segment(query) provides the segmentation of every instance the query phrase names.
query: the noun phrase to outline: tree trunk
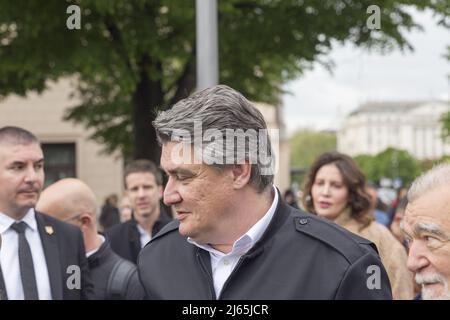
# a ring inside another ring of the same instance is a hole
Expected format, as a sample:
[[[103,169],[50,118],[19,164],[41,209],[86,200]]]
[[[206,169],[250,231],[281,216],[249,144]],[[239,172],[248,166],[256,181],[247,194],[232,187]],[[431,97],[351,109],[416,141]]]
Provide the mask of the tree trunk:
[[[139,82],[133,97],[133,140],[134,144],[133,149],[133,159],[147,159],[151,160],[159,166],[161,151],[156,138],[156,133],[151,122],[155,119],[157,107],[161,105],[163,98],[163,94],[160,76],[151,79],[149,75],[149,71],[153,71],[157,74],[161,75],[161,65],[159,62],[152,64],[148,55],[143,55],[139,64],[140,69]]]

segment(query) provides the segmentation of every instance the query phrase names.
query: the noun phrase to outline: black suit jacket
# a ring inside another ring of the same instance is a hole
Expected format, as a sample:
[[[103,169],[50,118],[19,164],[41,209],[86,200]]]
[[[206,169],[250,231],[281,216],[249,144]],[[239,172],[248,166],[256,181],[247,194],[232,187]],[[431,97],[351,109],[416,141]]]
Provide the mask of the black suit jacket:
[[[36,211],[35,216],[44,252],[49,276],[51,292],[53,300],[72,300],[89,299],[93,297],[93,285],[90,277],[88,265],[86,257],[83,238],[80,230],[76,227]],[[80,288],[73,288],[72,284],[76,284],[75,278],[80,270]],[[0,281],[0,288],[6,293],[3,280],[3,277]]]
[[[112,249],[116,253],[120,256],[136,264],[137,262],[137,258],[141,250],[140,235],[139,231],[137,228],[137,222],[134,218],[130,220],[114,226],[106,230],[105,233]],[[153,226],[152,235],[155,236],[166,224],[172,220],[161,206],[160,216]]]
[[[260,240],[242,257],[225,283],[219,297],[215,294],[209,253],[190,243],[178,232],[178,221],[170,223],[142,249],[138,262],[138,271],[148,299],[222,299],[226,300],[317,299],[392,299],[391,290],[387,274],[380,260],[375,247],[370,241],[353,234],[331,222],[288,206],[280,200],[273,218]],[[372,267],[376,266],[379,287],[372,288],[370,278]]]

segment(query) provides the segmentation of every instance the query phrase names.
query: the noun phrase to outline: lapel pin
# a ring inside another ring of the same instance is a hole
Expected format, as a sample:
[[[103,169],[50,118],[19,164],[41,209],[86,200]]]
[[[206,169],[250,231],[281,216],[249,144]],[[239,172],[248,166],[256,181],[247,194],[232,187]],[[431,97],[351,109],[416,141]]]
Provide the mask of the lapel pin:
[[[45,226],[45,230],[48,235],[52,235],[54,232],[54,230],[52,226]]]

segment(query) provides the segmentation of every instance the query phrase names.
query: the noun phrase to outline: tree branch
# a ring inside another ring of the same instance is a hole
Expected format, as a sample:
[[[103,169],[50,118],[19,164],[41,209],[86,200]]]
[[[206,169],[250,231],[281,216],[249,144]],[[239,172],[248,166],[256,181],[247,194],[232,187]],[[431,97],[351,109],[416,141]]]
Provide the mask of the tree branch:
[[[174,104],[178,101],[188,96],[192,91],[195,87],[195,62],[194,64],[195,55],[191,55],[190,59],[188,61],[185,66],[183,71],[178,79],[176,80],[172,86],[172,89],[176,88],[176,90],[169,102],[169,106]]]
[[[113,40],[114,45],[118,54],[122,57],[126,66],[134,80],[137,80],[136,74],[134,69],[132,65],[126,50],[121,33],[115,22],[113,21],[112,17],[108,15],[104,18],[104,23]]]

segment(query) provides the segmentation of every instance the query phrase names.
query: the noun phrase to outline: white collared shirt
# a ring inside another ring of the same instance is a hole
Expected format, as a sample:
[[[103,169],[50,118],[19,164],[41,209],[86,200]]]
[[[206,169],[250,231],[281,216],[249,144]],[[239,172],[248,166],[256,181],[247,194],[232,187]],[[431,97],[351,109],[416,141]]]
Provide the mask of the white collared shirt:
[[[97,248],[88,252],[86,252],[86,258],[88,258],[99,250],[101,246],[105,241],[105,237],[103,235],[99,234],[97,234],[98,239],[100,239],[100,246]]]
[[[139,232],[140,236],[140,240],[141,248],[142,248],[151,240],[152,236],[151,234],[150,234],[145,230],[138,224],[137,223],[137,228]]]
[[[236,266],[240,258],[252,248],[265,232],[273,217],[279,200],[277,189],[273,187],[275,195],[271,206],[265,215],[244,234],[237,240],[234,243],[231,251],[226,254],[215,249],[208,245],[199,244],[189,238],[187,240],[192,244],[209,252],[211,259],[211,266],[215,292],[217,298],[219,297],[224,284]]]
[[[17,232],[10,228],[13,223],[18,222],[0,211],[0,232],[2,239],[2,243],[0,253],[0,261],[7,294],[9,300],[24,300],[24,295],[20,273],[20,269],[18,251],[18,236]],[[25,231],[25,236],[29,244],[32,255],[33,262],[36,278],[39,300],[52,300],[49,276],[43,246],[37,226],[34,209],[30,209],[21,221],[25,222],[27,227]]]

